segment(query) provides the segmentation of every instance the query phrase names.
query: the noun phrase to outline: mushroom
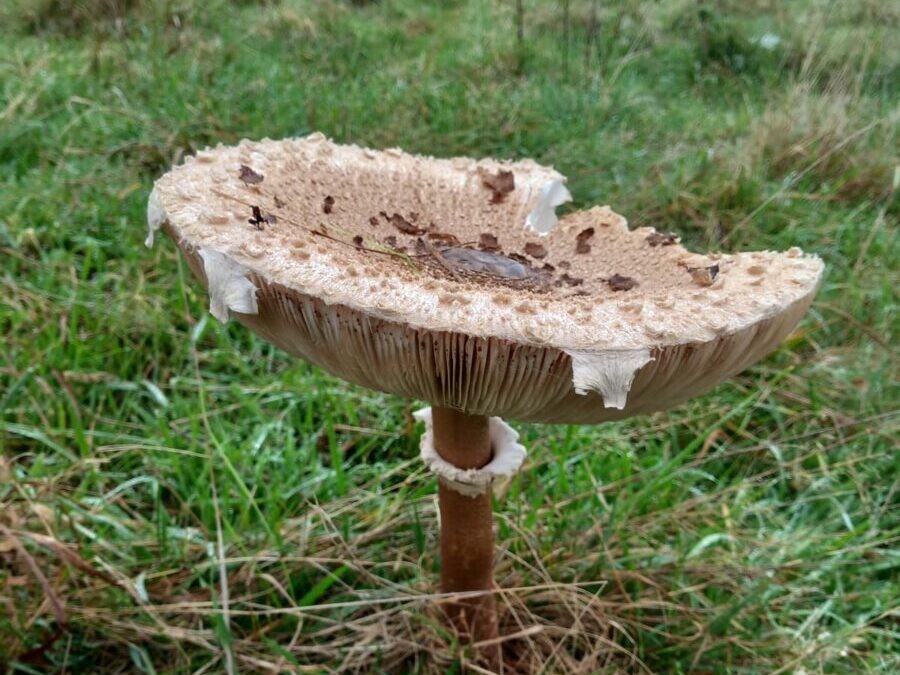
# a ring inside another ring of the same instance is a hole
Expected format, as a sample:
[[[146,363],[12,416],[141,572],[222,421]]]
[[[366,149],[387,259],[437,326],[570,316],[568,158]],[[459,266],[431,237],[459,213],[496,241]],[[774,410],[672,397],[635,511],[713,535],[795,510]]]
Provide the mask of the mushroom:
[[[704,392],[765,356],[793,329],[812,302],[824,266],[818,258],[798,251],[700,255],[687,252],[672,234],[660,246],[651,228],[628,229],[625,219],[605,206],[567,214],[560,222],[553,209],[569,199],[563,175],[533,162],[434,158],[334,144],[319,133],[300,139],[254,142],[202,151],[157,180],[148,204],[149,246],[160,228],[177,243],[194,274],[208,287],[212,315],[224,322],[232,317],[275,345],[355,384],[431,403],[415,416],[427,426],[421,441],[422,458],[437,475],[441,521],[441,591],[457,595],[445,605],[451,623],[465,639],[484,642],[498,636],[493,577],[492,480],[518,471],[526,451],[503,418],[534,422],[592,424],[663,410]],[[499,662],[497,641],[481,649],[486,664]],[[484,176],[507,176],[500,200]],[[262,229],[248,225],[248,218],[259,212],[273,215]],[[697,285],[695,269],[714,269],[708,285]],[[542,261],[533,260],[538,238]]]

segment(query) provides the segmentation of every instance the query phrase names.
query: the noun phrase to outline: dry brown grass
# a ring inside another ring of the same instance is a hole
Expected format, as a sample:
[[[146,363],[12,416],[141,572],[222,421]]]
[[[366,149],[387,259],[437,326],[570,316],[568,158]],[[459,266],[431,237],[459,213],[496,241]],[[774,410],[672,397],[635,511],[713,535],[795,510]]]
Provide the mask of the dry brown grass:
[[[278,551],[251,540],[216,551],[216,532],[183,531],[181,566],[131,570],[115,565],[115,545],[93,541],[94,550],[107,551],[84,560],[77,542],[88,515],[59,517],[68,492],[65,479],[44,484],[17,484],[2,503],[0,555],[8,574],[0,598],[17,627],[0,642],[5,657],[40,665],[44,651],[77,629],[79,638],[95,645],[99,672],[116,672],[135,657],[129,645],[145,649],[154,663],[196,669],[198,652],[206,655],[202,672],[218,672],[226,655],[233,656],[236,672],[447,672],[457,658],[479,673],[467,647],[456,644],[441,618],[441,596],[430,592],[434,580],[436,515],[433,497],[419,502],[414,516],[400,495],[359,491],[328,504],[307,504],[301,516],[285,522]],[[508,539],[499,541],[497,577],[506,673],[652,672],[636,655],[636,639],[652,636],[661,645],[691,647],[699,664],[707,650],[730,643],[734,664],[755,662],[757,648],[802,655],[805,647],[763,630],[752,640],[716,624],[720,609],[698,602],[712,593],[735,597],[764,593],[770,585],[789,587],[811,564],[797,559],[771,569],[748,566],[742,549],[780,546],[778,541],[757,542],[752,531],[728,521],[728,504],[735,495],[777,476],[781,468],[761,466],[756,473],[726,489],[630,516],[623,525],[598,517],[595,526],[549,548],[545,544],[551,533],[542,514],[529,529],[505,508],[497,515]],[[695,550],[680,560],[664,542],[676,531],[691,539],[722,518],[723,508],[729,528],[712,564]],[[549,513],[573,508],[606,493],[623,494],[641,485],[633,478],[541,507]],[[155,526],[136,512],[116,523],[133,534],[132,546],[155,546]],[[798,481],[814,482],[816,473],[801,468],[822,449],[818,446],[793,461]],[[850,441],[872,423],[843,418],[839,444]],[[300,573],[320,579],[299,603],[290,590]],[[799,587],[772,600],[772,612],[813,590]],[[225,650],[215,622],[227,615],[230,650]],[[702,470],[717,436],[688,464]],[[356,534],[348,540],[336,522],[357,522]],[[127,511],[127,500],[120,495],[93,515],[115,506]],[[420,522],[425,532],[424,550],[418,554],[416,528]],[[623,569],[616,561],[643,559],[640,569]],[[762,446],[742,449],[735,457],[767,452]],[[423,479],[419,472],[402,481],[409,486]],[[603,570],[599,577],[585,578],[586,570]],[[822,439],[835,433],[821,430]]]

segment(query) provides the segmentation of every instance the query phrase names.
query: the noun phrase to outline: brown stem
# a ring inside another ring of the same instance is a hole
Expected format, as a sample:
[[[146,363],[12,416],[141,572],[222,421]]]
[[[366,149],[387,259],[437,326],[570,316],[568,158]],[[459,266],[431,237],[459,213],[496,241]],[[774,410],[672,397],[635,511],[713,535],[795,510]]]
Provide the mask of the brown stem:
[[[498,638],[498,623],[495,597],[493,593],[493,523],[492,500],[490,488],[485,494],[473,497],[462,495],[439,479],[439,502],[441,518],[441,593],[489,591],[483,595],[447,603],[446,610],[449,618],[463,640],[478,642]],[[491,460],[492,452],[487,416],[469,415],[451,409],[434,407],[432,413],[435,449],[442,458],[461,469],[481,468]],[[500,664],[500,651],[499,642],[480,649],[479,656],[489,668],[498,669]]]

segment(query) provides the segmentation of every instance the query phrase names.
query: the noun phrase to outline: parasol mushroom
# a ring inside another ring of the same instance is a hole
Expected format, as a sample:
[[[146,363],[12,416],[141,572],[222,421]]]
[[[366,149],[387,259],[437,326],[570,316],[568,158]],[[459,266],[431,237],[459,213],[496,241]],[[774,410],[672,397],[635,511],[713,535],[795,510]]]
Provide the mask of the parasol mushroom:
[[[208,286],[211,314],[222,321],[234,318],[273,344],[350,382],[432,404],[415,415],[427,426],[421,442],[422,459],[438,476],[441,523],[441,591],[460,595],[446,606],[451,622],[465,638],[489,643],[481,652],[488,665],[498,663],[497,618],[493,589],[492,479],[518,471],[526,452],[502,418],[536,422],[591,424],[659,411],[704,392],[763,357],[787,335],[811,304],[824,267],[818,258],[799,251],[699,255],[684,250],[675,234],[644,228],[629,230],[624,218],[604,206],[569,214],[558,222],[554,208],[570,199],[562,174],[532,162],[434,158],[334,144],[319,133],[298,140],[250,142],[202,151],[158,180],[148,202],[149,246],[161,228],[177,243],[194,274]]]

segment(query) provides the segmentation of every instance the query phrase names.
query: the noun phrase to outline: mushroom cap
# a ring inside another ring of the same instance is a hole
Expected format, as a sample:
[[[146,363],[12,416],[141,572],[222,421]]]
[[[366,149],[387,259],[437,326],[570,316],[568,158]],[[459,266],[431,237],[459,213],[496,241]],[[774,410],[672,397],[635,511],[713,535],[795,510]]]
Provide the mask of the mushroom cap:
[[[823,270],[821,259],[799,251],[700,255],[685,250],[674,235],[647,228],[628,229],[625,219],[605,206],[568,214],[555,225],[554,207],[569,198],[561,174],[530,161],[441,159],[338,145],[317,134],[299,139],[253,142],[202,151],[158,179],[148,203],[149,244],[160,227],[179,245],[194,274],[209,287],[212,313],[224,321],[231,316],[277,346],[353,383],[463,411],[535,422],[593,423],[663,410],[707,390],[765,356],[783,340],[811,304]]]

